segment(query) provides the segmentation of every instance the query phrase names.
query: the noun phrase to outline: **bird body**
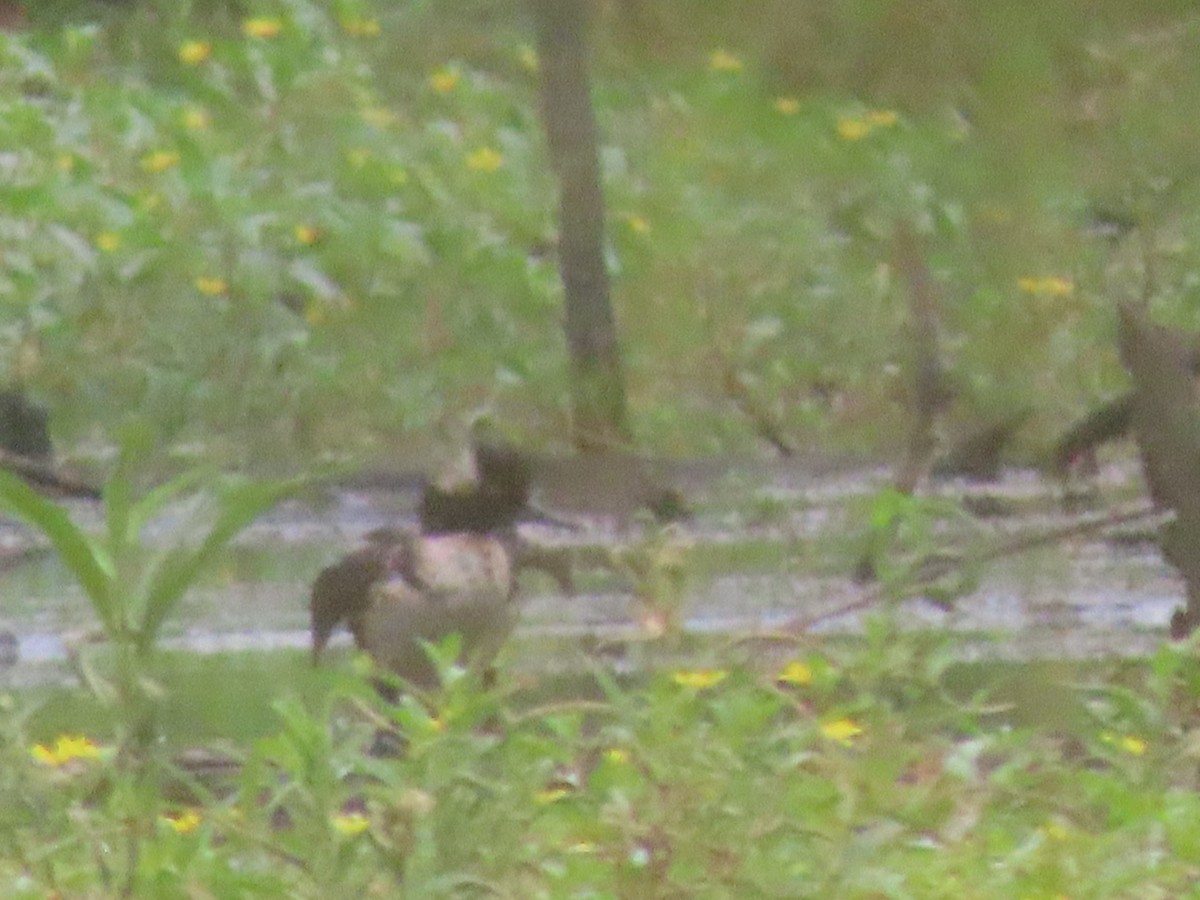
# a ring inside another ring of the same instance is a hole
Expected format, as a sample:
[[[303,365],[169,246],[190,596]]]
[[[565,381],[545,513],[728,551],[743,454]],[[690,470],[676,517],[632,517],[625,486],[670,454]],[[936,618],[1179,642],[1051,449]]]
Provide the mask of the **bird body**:
[[[437,643],[453,632],[462,636],[460,663],[481,670],[490,664],[515,625],[514,578],[508,550],[498,538],[471,534],[413,535],[407,549],[412,575],[394,571],[372,585],[356,639],[378,664],[419,685],[429,687],[436,683],[436,674],[423,643]]]
[[[364,544],[321,572],[313,585],[311,601],[313,660],[317,661],[333,631],[345,621],[359,646],[379,664],[419,687],[435,687],[438,676],[425,647],[456,633],[461,636],[460,663],[486,669],[515,625],[515,570],[521,565],[515,523],[527,506],[529,486],[528,462],[514,451],[488,445],[475,447],[477,481],[464,489],[449,490],[434,484],[426,484],[419,509],[420,529],[381,529],[367,535]]]
[[[1187,340],[1178,333],[1150,322],[1142,311],[1126,303],[1118,307],[1120,355],[1134,382],[1131,419],[1151,496],[1160,507],[1173,510],[1175,517],[1163,530],[1161,545],[1163,556],[1181,573],[1187,587],[1188,603],[1171,617],[1171,635],[1182,638],[1200,626],[1200,404],[1194,380],[1193,352]]]

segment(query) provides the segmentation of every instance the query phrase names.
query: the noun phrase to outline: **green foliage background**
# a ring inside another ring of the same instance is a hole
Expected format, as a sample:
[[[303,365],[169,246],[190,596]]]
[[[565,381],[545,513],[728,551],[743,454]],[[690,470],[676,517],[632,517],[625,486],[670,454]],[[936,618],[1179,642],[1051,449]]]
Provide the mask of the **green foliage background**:
[[[77,445],[133,413],[157,421],[165,444],[223,462],[277,470],[326,453],[396,457],[443,440],[471,410],[494,409],[537,444],[561,441],[567,414],[552,184],[542,144],[529,25],[520,2],[150,2],[107,4],[64,1],[31,5],[31,30],[0,42],[0,236],[0,366],[54,406],[58,436]],[[901,419],[904,293],[891,265],[891,230],[898,217],[915,222],[943,292],[947,358],[963,390],[962,418],[1035,404],[1026,450],[1037,451],[1065,418],[1121,383],[1110,339],[1113,300],[1147,292],[1170,321],[1196,325],[1196,120],[1185,104],[1200,88],[1200,26],[1188,2],[976,4],[951,0],[847,3],[616,0],[595,5],[594,88],[610,217],[608,246],[638,442],[659,453],[748,451],[755,439],[724,397],[720,353],[799,441],[884,450]],[[895,112],[896,123],[847,141],[838,126],[876,111]],[[1018,278],[1069,280],[1067,295],[1021,290]],[[280,24],[272,37],[247,37],[242,24],[255,16]],[[1113,218],[1139,226],[1119,237],[1098,236],[1093,224]],[[471,169],[472,154],[485,148],[501,155],[494,171]],[[180,54],[188,41],[205,42],[212,55],[190,64]],[[226,286],[213,295],[196,288],[201,277]]]

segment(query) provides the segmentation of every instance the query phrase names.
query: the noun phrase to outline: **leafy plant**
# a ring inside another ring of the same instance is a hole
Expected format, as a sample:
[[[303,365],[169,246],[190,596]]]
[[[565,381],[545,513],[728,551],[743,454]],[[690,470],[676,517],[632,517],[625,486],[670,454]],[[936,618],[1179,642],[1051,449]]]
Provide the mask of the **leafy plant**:
[[[73,521],[64,507],[38,494],[17,476],[0,470],[0,508],[34,526],[48,539],[94,609],[108,646],[108,667],[93,666],[92,653],[85,648],[78,656],[79,670],[88,689],[101,702],[117,708],[124,730],[122,744],[144,748],[155,738],[154,703],[161,693],[150,674],[153,652],[165,622],[188,591],[237,534],[280,499],[298,489],[302,481],[260,483],[230,478],[218,479],[207,469],[193,469],[138,496],[134,485],[138,464],[149,448],[148,431],[130,429],[122,446],[117,465],[104,488],[105,529],[95,536]],[[178,543],[156,548],[147,541],[147,533],[155,517],[163,514],[172,503],[191,508],[191,518]]]

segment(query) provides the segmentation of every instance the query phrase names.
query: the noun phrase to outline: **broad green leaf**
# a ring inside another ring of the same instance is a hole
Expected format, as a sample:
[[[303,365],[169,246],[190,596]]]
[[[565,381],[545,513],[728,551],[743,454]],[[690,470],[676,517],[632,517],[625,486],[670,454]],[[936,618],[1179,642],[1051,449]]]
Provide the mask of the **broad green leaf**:
[[[130,511],[128,525],[131,537],[140,535],[147,522],[161,511],[170,502],[179,495],[198,487],[213,477],[213,471],[209,466],[192,469],[169,481],[150,490],[133,504]]]
[[[149,427],[142,423],[132,423],[121,429],[119,454],[116,467],[105,483],[103,497],[110,552],[119,557],[131,543],[129,513],[133,503],[133,485],[139,463],[144,460],[153,440]]]
[[[117,608],[115,604],[113,563],[104,550],[86,535],[70,518],[63,507],[41,496],[18,477],[0,469],[0,507],[39,530],[48,538],[89,598],[109,634],[119,625]]]
[[[215,522],[206,539],[196,548],[176,548],[164,556],[152,575],[146,589],[144,619],[138,624],[139,642],[143,650],[152,646],[163,623],[189,587],[193,585],[205,567],[210,564],[235,536],[284,497],[296,492],[308,483],[305,478],[282,482],[250,483],[226,488],[219,499],[220,508]]]

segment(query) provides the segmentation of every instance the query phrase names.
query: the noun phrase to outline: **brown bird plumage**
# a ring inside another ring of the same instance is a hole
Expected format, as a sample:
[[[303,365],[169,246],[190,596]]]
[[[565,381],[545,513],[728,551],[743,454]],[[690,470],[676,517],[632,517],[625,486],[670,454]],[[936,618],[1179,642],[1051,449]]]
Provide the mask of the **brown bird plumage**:
[[[1119,342],[1121,358],[1134,383],[1131,418],[1150,494],[1158,505],[1173,510],[1176,518],[1164,528],[1161,540],[1163,556],[1179,570],[1187,585],[1188,603],[1171,617],[1171,635],[1183,638],[1200,624],[1200,407],[1194,377],[1192,346],[1182,334],[1149,322],[1142,311],[1126,303],[1119,307]]]
[[[438,677],[422,642],[438,643],[454,632],[462,636],[461,663],[483,669],[491,662],[516,623],[514,602],[517,543],[515,523],[527,505],[530,481],[526,460],[505,447],[476,446],[477,482],[463,491],[448,491],[430,483],[424,489],[419,513],[420,529],[384,529],[368,534],[363,545],[317,575],[310,603],[313,659],[318,660],[333,631],[345,621],[358,645],[379,664],[420,687],[433,687]]]

